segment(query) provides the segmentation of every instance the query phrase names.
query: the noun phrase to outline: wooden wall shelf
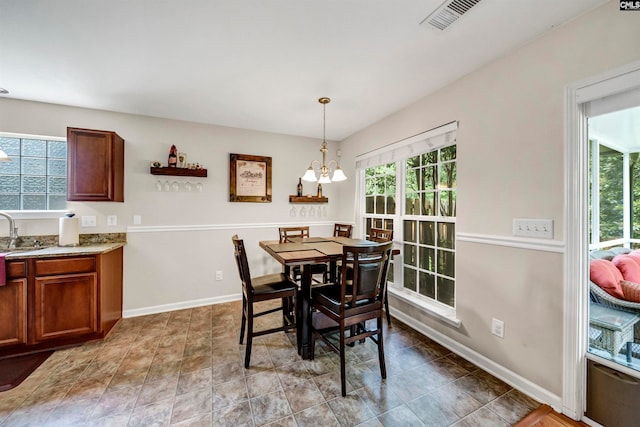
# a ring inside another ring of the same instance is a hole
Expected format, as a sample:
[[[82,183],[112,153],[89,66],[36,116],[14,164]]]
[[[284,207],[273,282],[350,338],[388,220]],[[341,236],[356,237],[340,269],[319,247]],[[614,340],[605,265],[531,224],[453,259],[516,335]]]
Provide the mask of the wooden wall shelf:
[[[184,168],[162,167],[157,168],[155,167],[151,167],[149,172],[153,175],[183,176],[200,177],[207,177],[207,169],[190,169]]]
[[[299,197],[299,196],[290,195],[289,198],[289,202],[292,203],[328,203],[328,198],[326,197],[311,196],[311,195],[307,196],[303,196]]]

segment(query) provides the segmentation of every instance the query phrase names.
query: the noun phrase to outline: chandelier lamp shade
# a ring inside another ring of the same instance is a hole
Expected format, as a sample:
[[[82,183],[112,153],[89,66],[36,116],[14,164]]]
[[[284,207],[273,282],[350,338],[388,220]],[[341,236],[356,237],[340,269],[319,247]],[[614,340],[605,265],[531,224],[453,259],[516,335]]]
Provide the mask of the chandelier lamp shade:
[[[326,104],[330,103],[330,98],[322,97],[317,101],[323,105],[323,142],[320,150],[322,154],[322,161],[317,160],[313,160],[302,178],[302,180],[310,182],[317,182],[321,184],[327,184],[333,181],[343,181],[347,179],[336,160],[330,160],[328,164],[325,157],[328,150],[326,140]],[[320,177],[318,179],[313,165],[316,164],[319,168]],[[333,167],[333,174],[331,179],[329,175],[332,167]]]

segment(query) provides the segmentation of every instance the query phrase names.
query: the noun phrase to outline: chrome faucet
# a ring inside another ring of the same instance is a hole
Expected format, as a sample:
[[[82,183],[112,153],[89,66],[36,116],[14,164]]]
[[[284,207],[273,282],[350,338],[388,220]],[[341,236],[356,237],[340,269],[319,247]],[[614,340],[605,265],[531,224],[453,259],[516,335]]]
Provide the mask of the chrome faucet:
[[[8,247],[8,249],[14,249],[16,248],[16,244],[18,237],[18,229],[15,225],[15,222],[12,216],[11,217],[8,213],[1,211],[0,212],[0,216],[4,216],[9,222],[9,235],[10,241]]]

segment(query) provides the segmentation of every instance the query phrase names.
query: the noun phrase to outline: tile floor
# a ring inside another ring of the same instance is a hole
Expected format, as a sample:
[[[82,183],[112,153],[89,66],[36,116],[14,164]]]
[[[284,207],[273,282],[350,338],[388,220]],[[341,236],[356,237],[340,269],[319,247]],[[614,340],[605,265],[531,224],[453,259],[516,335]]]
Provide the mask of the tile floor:
[[[348,396],[340,397],[338,357],[318,341],[315,361],[302,361],[296,351],[294,333],[279,333],[260,337],[254,341],[251,368],[246,371],[242,365],[244,347],[237,344],[240,319],[240,302],[228,303],[122,320],[105,341],[57,351],[20,386],[0,394],[0,426],[336,426],[510,426],[538,406],[536,402],[434,342],[396,321],[384,331],[388,378],[381,381],[375,345],[370,341],[348,349]],[[278,320],[278,313],[260,319],[258,326]]]

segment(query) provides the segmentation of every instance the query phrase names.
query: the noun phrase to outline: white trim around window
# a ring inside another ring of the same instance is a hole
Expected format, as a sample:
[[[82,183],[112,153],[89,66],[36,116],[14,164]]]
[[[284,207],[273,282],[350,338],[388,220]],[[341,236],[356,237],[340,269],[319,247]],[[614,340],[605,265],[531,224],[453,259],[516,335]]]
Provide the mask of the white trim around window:
[[[400,243],[403,229],[403,220],[406,216],[403,202],[397,204],[395,214],[389,215],[366,214],[364,205],[365,199],[362,194],[364,186],[365,175],[364,171],[369,168],[390,163],[396,163],[396,194],[405,194],[405,179],[404,160],[419,154],[436,150],[456,143],[457,120],[360,155],[356,156],[356,170],[357,174],[356,191],[356,226],[363,236],[366,230],[361,230],[364,217],[371,218],[376,217],[393,219],[395,240]],[[394,280],[389,285],[389,292],[392,297],[400,300],[420,310],[426,314],[459,329],[462,322],[456,315],[455,308],[443,304],[414,292],[405,289],[402,283],[403,248],[400,244],[401,255],[394,257]],[[392,314],[395,307],[391,307]],[[396,197],[402,199],[401,195]]]

